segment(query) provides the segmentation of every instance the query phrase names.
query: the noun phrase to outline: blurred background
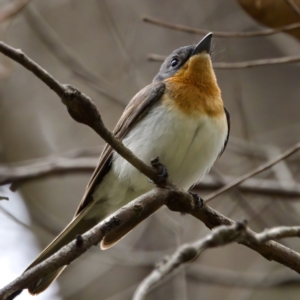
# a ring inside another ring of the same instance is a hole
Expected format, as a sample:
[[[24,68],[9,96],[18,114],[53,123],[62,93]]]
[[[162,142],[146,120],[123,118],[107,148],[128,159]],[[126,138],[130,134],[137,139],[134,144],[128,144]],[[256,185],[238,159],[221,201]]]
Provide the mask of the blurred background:
[[[0,38],[8,44],[21,49],[61,82],[72,84],[91,97],[99,109],[108,128],[113,129],[124,108],[137,91],[152,81],[160,66],[159,58],[182,46],[196,43],[205,35],[162,27],[143,21],[144,17],[170,23],[214,32],[212,57],[225,104],[231,115],[231,135],[227,149],[203,182],[195,188],[203,198],[222,185],[276,156],[300,140],[300,65],[300,28],[287,32],[276,32],[272,29],[300,22],[300,1],[274,0],[209,0],[162,1],[112,0],[0,0]],[[1,287],[18,276],[44,247],[57,235],[72,218],[103,147],[104,143],[91,129],[72,120],[56,95],[38,79],[19,65],[1,55],[0,66],[0,182],[7,185],[0,187],[0,195],[9,197],[9,201],[0,201],[0,281]],[[164,256],[171,253],[182,243],[194,241],[210,232],[203,224],[188,215],[182,215],[162,209],[137,228],[113,248],[103,252],[96,247],[72,263],[49,290],[34,299],[82,299],[117,300],[130,299],[138,285]],[[173,299],[177,300],[200,299],[299,299],[300,281],[297,274],[277,263],[268,261],[244,246],[234,244],[204,252],[199,259],[171,276],[150,292],[147,299]],[[234,220],[248,220],[251,228],[257,231],[277,225],[299,225],[300,215],[299,155],[295,155],[271,169],[247,181],[238,188],[222,195],[210,202],[211,206]],[[299,252],[299,240],[288,239],[281,242]],[[17,299],[33,299],[25,290]],[[254,32],[253,37],[244,37],[246,32]],[[9,191],[11,181],[14,192]],[[242,67],[236,62],[246,62]]]

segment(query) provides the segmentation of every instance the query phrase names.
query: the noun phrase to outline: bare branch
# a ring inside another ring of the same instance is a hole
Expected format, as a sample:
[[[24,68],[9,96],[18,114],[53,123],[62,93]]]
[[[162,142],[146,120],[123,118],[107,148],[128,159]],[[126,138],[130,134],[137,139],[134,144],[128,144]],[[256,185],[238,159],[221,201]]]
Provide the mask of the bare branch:
[[[0,298],[4,299],[20,290],[24,289],[33,281],[41,276],[69,263],[80,255],[93,245],[99,242],[103,237],[109,235],[112,230],[117,231],[117,229],[129,222],[142,221],[164,204],[165,204],[172,210],[189,213],[200,220],[204,222],[207,227],[212,228],[221,225],[235,225],[229,228],[240,228],[233,221],[205,205],[201,208],[196,203],[191,195],[186,192],[179,189],[167,180],[163,188],[156,187],[153,190],[137,199],[118,211],[105,221],[99,224],[79,238],[63,248],[54,255],[41,264],[25,273],[6,287],[0,291]],[[156,171],[135,157],[133,153],[122,145],[104,126],[100,114],[90,98],[86,96],[71,86],[61,84],[37,64],[25,55],[22,51],[15,49],[0,41],[0,51],[16,61],[32,72],[39,78],[60,97],[62,101],[67,107],[72,118],[78,122],[86,124],[92,128],[123,157],[144,174],[155,181],[157,177]],[[251,240],[240,240],[239,242],[256,251],[268,259],[276,261],[300,273],[300,255],[296,252],[284,246],[272,241],[260,245],[255,239]],[[221,238],[225,244],[230,240],[234,240],[236,234],[239,235],[238,231],[227,231],[229,234],[228,239]],[[184,259],[188,260],[195,256],[195,252],[193,251]],[[213,246],[216,240],[211,240],[212,244],[207,240],[206,245]],[[250,236],[249,229],[246,236]],[[230,235],[234,233],[234,237]]]
[[[56,33],[45,21],[40,15],[33,5],[30,5],[25,12],[25,16],[27,21],[31,28],[45,45],[46,45],[63,64],[68,67],[75,76],[81,80],[82,80],[97,92],[107,97],[115,102],[120,105],[124,106],[126,103],[114,95],[116,94],[112,89],[106,81],[98,75],[87,69],[75,56],[72,52],[61,40]],[[101,88],[100,85],[105,85],[107,88]]]
[[[32,230],[32,228],[25,223],[21,221],[8,211],[4,208],[5,207],[0,206],[0,211],[10,219],[17,224],[28,230]]]
[[[300,227],[298,226],[280,226],[282,227],[277,227],[269,229],[266,229],[262,232],[254,235],[255,240],[259,243],[263,243],[269,240],[279,239],[291,237],[300,237]]]
[[[214,37],[230,38],[238,38],[253,37],[273,35],[281,32],[285,32],[296,29],[300,28],[300,23],[291,24],[272,29],[266,29],[257,31],[239,32],[230,32],[214,31]],[[143,21],[151,24],[170,29],[184,32],[194,34],[199,34],[204,35],[212,31],[207,30],[195,28],[179,24],[174,24],[163,21],[150,17],[143,17]],[[290,2],[292,0],[285,0]]]
[[[300,273],[300,266],[295,262],[300,261],[300,254],[280,244],[273,241],[270,241],[264,244],[259,244],[255,242],[245,242],[241,240],[239,243],[244,245],[259,253],[268,260],[272,260],[287,266],[296,272]],[[191,212],[191,216],[192,215],[203,222],[207,227],[211,229],[218,226],[223,225],[231,225],[235,223],[234,221],[221,214],[207,205],[203,205],[202,209],[195,210]],[[250,234],[247,235],[250,236]]]
[[[231,287],[229,288],[236,287],[251,289],[267,289],[271,287],[275,287],[284,286],[290,285],[298,287],[300,283],[300,278],[298,274],[289,272],[285,269],[279,272],[273,273],[275,272],[270,273],[266,278],[266,274],[261,274],[261,272],[252,274],[248,274],[244,272],[235,271],[231,270],[224,270],[217,268],[213,268],[209,267],[201,266],[195,264],[188,267],[187,272],[187,276],[193,280],[202,283],[214,284],[226,286]]]
[[[299,17],[300,15],[300,9],[298,5],[292,0],[285,0],[285,1],[292,9]]]
[[[0,196],[0,200],[9,200],[9,198],[5,196]]]
[[[218,227],[210,234],[196,242],[182,245],[170,256],[164,258],[156,268],[141,282],[134,295],[133,300],[144,300],[149,290],[156,284],[168,275],[185,264],[194,260],[206,249],[223,246],[230,243],[243,240],[245,242],[249,241],[253,243],[261,244],[275,238],[275,239],[287,237],[298,237],[300,232],[300,227],[279,227],[268,230],[258,234],[254,233],[241,223],[236,223],[229,226],[222,226]]]
[[[275,65],[284,64],[288,64],[300,62],[300,56],[295,55],[297,56],[290,56],[275,58],[265,59],[261,59],[249,61],[237,62],[231,62],[233,63],[227,62],[219,62],[214,64],[215,69],[233,69],[248,68],[264,66]]]
[[[50,157],[48,158],[44,158],[36,162],[24,164],[13,166],[0,165],[0,185],[15,183],[20,184],[34,179],[38,179],[47,176],[56,175],[60,175],[72,173],[83,173],[87,172],[89,174],[94,170],[97,164],[98,160],[97,158],[75,158],[77,159],[62,157]]]
[[[82,150],[70,151],[72,158],[63,156],[55,156],[45,157],[41,159],[37,159],[32,161],[19,162],[18,164],[8,165],[0,165],[0,185],[12,183],[15,187],[30,181],[50,176],[58,176],[67,174],[84,173],[92,173],[96,166],[99,158],[87,157],[78,157],[82,155],[93,154],[99,154],[99,150],[81,149]],[[297,200],[300,195],[300,184],[286,182],[280,186],[276,180],[250,178],[248,179],[240,185],[240,189],[244,191],[289,197],[287,200]],[[223,182],[217,181],[209,174],[193,188],[196,190],[205,190],[218,189],[224,186]],[[224,184],[229,183],[234,180],[234,177],[228,176],[224,176]]]
[[[175,198],[179,199],[183,198],[183,202],[185,202],[193,197],[189,193],[179,190],[175,190],[172,186],[168,186],[168,188],[155,188],[149,192],[139,197],[117,211],[100,223],[62,248],[52,256],[26,272],[2,289],[0,291],[0,299],[14,299],[9,297],[17,292],[27,288],[34,281],[43,276],[56,270],[61,267],[69,264],[93,246],[98,244],[105,236],[132,221],[146,218],[160,208],[163,204]]]
[[[235,62],[221,62],[213,63],[214,68],[217,69],[233,69],[248,68],[266,66],[270,65],[287,64],[300,62],[300,56],[286,56],[286,57],[263,59],[249,61]],[[162,55],[154,54],[148,54],[147,57],[149,61],[153,61],[162,62],[164,61],[166,57]]]
[[[133,223],[137,224],[147,218],[163,205],[167,205],[169,209],[189,213],[205,223],[205,225],[211,228],[221,225],[225,225],[218,234],[212,233],[217,236],[212,239],[206,238],[202,247],[207,246],[211,247],[220,245],[237,240],[244,227],[227,218],[216,211],[205,205],[201,208],[190,194],[170,184],[167,184],[162,188],[157,187],[136,199],[120,209],[102,222],[60,250],[44,262],[29,270],[0,291],[0,299],[13,299],[10,295],[14,295],[19,291],[28,287],[30,283],[62,266],[69,264],[92,246],[98,243],[105,237],[108,238],[110,233],[114,233],[123,227]],[[261,240],[255,239],[256,234],[249,229],[245,233],[246,238],[239,238],[238,242],[256,251],[268,259],[276,261],[300,273],[300,254],[284,246],[272,241],[260,245],[260,241],[264,241],[270,238],[289,236],[293,236],[287,232],[273,233],[269,236],[264,235]],[[197,255],[194,248],[185,253],[183,258],[186,263]],[[228,225],[231,226],[229,231],[225,231]]]
[[[261,165],[255,169],[247,173],[231,182],[215,192],[211,193],[206,199],[206,203],[207,202],[218,196],[223,193],[240,184],[249,178],[254,176],[270,168],[281,161],[287,158],[298,151],[299,151],[300,147],[300,142],[290,148],[280,155],[269,161]]]
[[[27,56],[21,51],[9,46],[3,42],[0,42],[0,51],[7,56],[19,63],[34,74],[40,79],[61,98],[62,102],[66,105],[70,116],[76,121],[87,125],[93,129],[109,144],[113,147],[113,149],[125,159],[129,161],[135,168],[155,182],[157,179],[157,174],[152,167],[149,166],[139,159],[127,148],[118,140],[115,137],[104,125],[100,114],[95,105],[90,98],[73,87],[69,85],[65,85],[60,83],[55,79],[45,70]]]

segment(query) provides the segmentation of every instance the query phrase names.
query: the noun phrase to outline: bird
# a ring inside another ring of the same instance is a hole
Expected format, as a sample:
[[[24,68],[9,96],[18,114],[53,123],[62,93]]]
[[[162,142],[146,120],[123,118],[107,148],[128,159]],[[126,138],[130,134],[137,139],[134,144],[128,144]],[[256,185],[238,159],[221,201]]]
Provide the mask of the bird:
[[[209,32],[198,44],[181,47],[170,54],[163,62],[158,73],[150,84],[145,87],[134,96],[125,109],[114,130],[115,136],[138,157],[146,163],[157,156],[166,167],[170,178],[177,186],[187,191],[203,178],[224,151],[228,142],[230,130],[230,116],[224,105],[211,60],[211,42],[213,34]],[[87,186],[83,197],[73,219],[67,226],[33,262],[24,272],[48,258],[62,247],[98,223],[124,205],[152,189],[154,184],[127,161],[114,151],[111,146],[107,144],[102,152],[97,166]],[[38,279],[27,288],[31,294],[38,294],[45,290],[61,273],[66,265],[53,272]],[[133,228],[129,229],[121,235],[108,241],[102,240],[100,247],[105,250],[113,245]]]

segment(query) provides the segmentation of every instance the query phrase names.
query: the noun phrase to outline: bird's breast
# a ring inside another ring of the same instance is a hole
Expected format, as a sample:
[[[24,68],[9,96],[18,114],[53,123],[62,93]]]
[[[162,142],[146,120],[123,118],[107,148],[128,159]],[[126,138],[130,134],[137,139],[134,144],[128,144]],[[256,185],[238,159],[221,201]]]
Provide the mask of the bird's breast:
[[[223,147],[227,132],[227,128],[226,117],[224,113],[220,116],[216,117],[212,117],[205,114],[192,117],[180,112],[172,106],[166,105],[168,99],[164,99],[160,104],[152,108],[149,112],[127,135],[123,140],[124,145],[131,149],[140,159],[149,164],[152,158],[159,157],[161,162],[166,165],[171,179],[177,184],[183,188],[187,189],[196,182],[200,180],[203,176],[211,167]],[[113,169],[120,181],[129,186],[136,191],[145,192],[153,187],[146,177],[138,171],[119,155],[115,154],[114,157]]]

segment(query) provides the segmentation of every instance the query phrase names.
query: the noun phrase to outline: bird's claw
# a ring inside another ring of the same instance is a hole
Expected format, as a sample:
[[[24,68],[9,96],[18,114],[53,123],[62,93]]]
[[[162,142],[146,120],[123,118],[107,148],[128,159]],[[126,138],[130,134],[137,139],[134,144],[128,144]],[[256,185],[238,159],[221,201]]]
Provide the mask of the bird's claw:
[[[156,158],[151,160],[151,166],[158,172],[156,181],[154,182],[157,184],[159,184],[165,181],[168,177],[169,176],[168,171],[165,165],[164,165],[159,161],[159,157]],[[149,179],[148,180],[153,183],[153,180]]]
[[[203,206],[204,202],[204,201],[199,195],[199,194],[193,192],[189,192],[191,196],[192,196],[194,200],[195,205],[196,209],[197,207],[200,208]]]

